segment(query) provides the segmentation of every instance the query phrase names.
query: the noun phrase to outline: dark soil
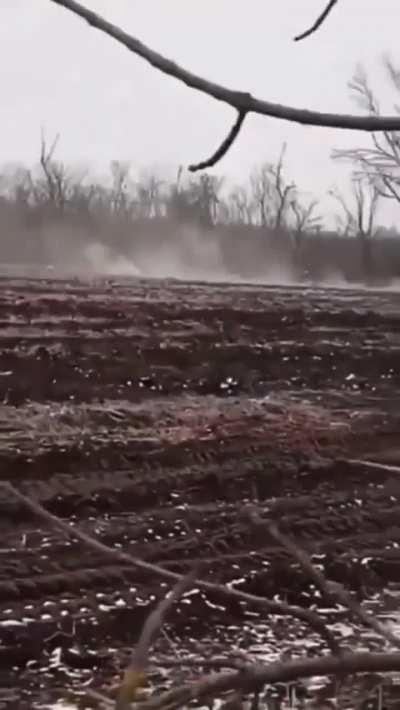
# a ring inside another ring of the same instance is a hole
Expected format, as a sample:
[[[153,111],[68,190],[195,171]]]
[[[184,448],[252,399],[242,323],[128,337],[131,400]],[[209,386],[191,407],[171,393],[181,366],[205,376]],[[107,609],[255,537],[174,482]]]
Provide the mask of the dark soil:
[[[207,559],[207,577],[261,595],[278,595],[294,603],[309,604],[313,594],[304,575],[267,535],[250,529],[241,512],[246,502],[257,499],[282,528],[322,561],[327,575],[356,591],[360,598],[396,588],[400,582],[400,478],[397,469],[369,470],[346,459],[363,459],[400,465],[400,293],[129,281],[21,280],[0,280],[0,480],[8,480],[57,515],[69,519],[107,544],[182,573],[194,559]],[[36,707],[67,684],[78,684],[92,676],[109,681],[134,642],[150,603],[167,589],[158,580],[101,556],[52,530],[0,490],[0,704],[5,707]],[[206,638],[211,629],[243,629],[252,612],[238,606],[227,607],[196,592],[177,607],[169,629],[174,638]]]

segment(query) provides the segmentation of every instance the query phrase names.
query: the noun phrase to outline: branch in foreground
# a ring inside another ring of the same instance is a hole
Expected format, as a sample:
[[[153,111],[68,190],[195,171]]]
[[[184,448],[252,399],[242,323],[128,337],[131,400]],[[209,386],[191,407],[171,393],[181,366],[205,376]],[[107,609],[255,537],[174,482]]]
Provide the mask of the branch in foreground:
[[[289,552],[299,563],[302,568],[310,577],[322,594],[327,599],[328,603],[339,602],[351,612],[354,617],[362,621],[366,626],[371,628],[379,635],[395,647],[400,648],[400,639],[387,628],[372,614],[365,610],[359,605],[348,591],[343,588],[340,584],[327,580],[321,572],[315,567],[307,553],[296,545],[288,536],[281,532],[275,524],[266,522],[255,512],[250,513],[251,522],[256,526],[266,528],[271,536]]]
[[[311,27],[302,33],[296,36],[294,39],[296,42],[304,39],[316,32],[323,23],[330,13],[335,5],[336,5],[338,0],[329,0],[327,5]]]
[[[19,501],[37,516],[48,523],[53,527],[63,531],[68,537],[77,538],[93,549],[113,559],[164,579],[175,583],[181,580],[182,576],[150,562],[146,562],[121,551],[113,549],[96,540],[86,533],[76,527],[72,527],[68,523],[49,512],[38,503],[20,492],[9,482],[0,482],[0,488]],[[206,592],[228,599],[246,603],[266,613],[286,615],[292,616],[305,623],[324,640],[333,653],[339,653],[339,645],[335,637],[326,626],[320,616],[311,610],[243,592],[210,582],[197,580],[197,585]]]
[[[234,690],[242,690],[247,693],[253,692],[266,684],[287,683],[317,676],[340,676],[361,673],[377,673],[398,672],[400,668],[400,653],[346,653],[340,656],[328,656],[316,658],[310,658],[273,663],[267,666],[263,665],[255,665],[239,672],[231,672],[211,674],[196,681],[165,692],[156,697],[137,704],[134,710],[165,710],[179,707],[193,700],[202,701],[219,696],[223,693]]]
[[[400,466],[395,465],[376,462],[367,460],[359,459],[340,459],[338,463],[346,464],[350,467],[352,467],[369,472],[392,474],[399,475],[400,473]]]
[[[90,25],[111,37],[163,73],[176,79],[191,88],[229,105],[236,109],[240,114],[253,113],[280,119],[305,125],[372,132],[383,131],[400,131],[400,116],[359,116],[330,113],[326,113],[291,107],[258,99],[247,92],[232,90],[204,78],[185,69],[172,60],[153,50],[139,40],[85,7],[76,0],[49,0],[55,4],[65,8],[84,20]],[[232,144],[233,139],[224,151],[218,156],[214,164],[224,155]]]
[[[187,575],[178,581],[169,596],[167,596],[161,601],[147,618],[144,624],[141,635],[132,656],[132,660],[125,672],[118,694],[116,705],[116,710],[129,710],[130,704],[135,698],[136,690],[143,685],[148,664],[148,659],[150,648],[162,626],[168,612],[175,602],[179,600],[184,592],[192,586],[197,576],[198,569],[194,569]]]
[[[238,136],[242,127],[245,118],[248,112],[244,111],[239,111],[237,118],[228,135],[210,158],[197,164],[193,164],[188,167],[188,171],[194,172],[212,167],[213,166],[222,159],[231,147]]]

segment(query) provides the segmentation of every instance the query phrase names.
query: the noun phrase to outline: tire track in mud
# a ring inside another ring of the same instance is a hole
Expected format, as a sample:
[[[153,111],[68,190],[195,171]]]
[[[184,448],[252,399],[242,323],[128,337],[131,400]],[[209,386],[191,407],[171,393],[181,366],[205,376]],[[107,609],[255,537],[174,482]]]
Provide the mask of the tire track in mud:
[[[307,579],[273,542],[250,530],[240,515],[244,504],[255,499],[323,564],[328,575],[354,589],[360,596],[400,581],[398,482],[394,476],[363,472],[345,466],[340,459],[396,449],[400,427],[399,294],[144,282],[17,281],[4,279],[0,301],[0,480],[8,480],[53,512],[72,521],[107,544],[176,571],[184,571],[193,559],[206,559],[208,577],[260,595],[282,594],[291,602],[307,604],[314,598]],[[69,667],[97,667],[110,674],[115,661],[110,644],[124,652],[152,602],[167,587],[126,565],[114,564],[44,526],[17,503],[0,494],[0,668],[19,666],[36,689],[37,681],[28,673],[61,646]],[[244,622],[251,611],[197,593],[177,606],[171,624],[176,633]]]

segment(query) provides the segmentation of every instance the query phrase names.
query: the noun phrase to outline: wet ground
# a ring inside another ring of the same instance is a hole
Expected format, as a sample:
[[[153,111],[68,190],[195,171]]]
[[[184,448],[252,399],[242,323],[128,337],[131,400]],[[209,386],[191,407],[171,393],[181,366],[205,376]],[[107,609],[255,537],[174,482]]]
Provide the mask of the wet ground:
[[[2,278],[0,289],[0,479],[9,481],[57,515],[67,518],[105,543],[181,573],[196,559],[206,560],[207,577],[255,593],[308,605],[314,597],[305,575],[265,533],[250,529],[242,514],[245,503],[255,501],[322,564],[329,577],[344,583],[391,618],[396,619],[400,569],[399,480],[400,450],[400,295],[396,293],[168,282],[51,280]],[[167,588],[160,580],[114,562],[51,529],[0,490],[0,707],[35,707],[63,696],[65,687],[112,683],[139,631],[150,604]],[[161,638],[156,652],[159,681],[171,655],[202,654],[216,637],[222,649],[231,646],[274,657],[286,642],[317,643],[297,624],[278,618],[264,620],[250,608],[223,603],[197,592],[189,594],[175,610],[166,636]],[[378,644],[358,629],[343,626],[339,611],[330,618],[358,645]],[[392,463],[393,469],[370,469],[347,459]]]

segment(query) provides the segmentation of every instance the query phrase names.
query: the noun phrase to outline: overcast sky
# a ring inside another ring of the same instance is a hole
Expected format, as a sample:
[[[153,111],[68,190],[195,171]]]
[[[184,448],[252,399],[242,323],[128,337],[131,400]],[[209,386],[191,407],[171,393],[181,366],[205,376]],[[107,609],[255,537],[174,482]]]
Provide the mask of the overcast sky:
[[[224,136],[234,117],[232,110],[164,76],[112,40],[48,0],[0,0],[1,162],[21,161],[31,163],[37,160],[41,125],[49,137],[61,133],[58,156],[68,162],[93,165],[96,170],[105,170],[112,159],[123,159],[140,168],[147,165],[163,170],[209,157]],[[319,32],[302,43],[294,43],[291,38],[313,22],[327,0],[183,0],[81,0],[90,7],[152,47],[194,71],[234,89],[250,91],[259,98],[325,111],[360,112],[350,98],[347,84],[359,62],[364,65],[387,113],[392,111],[390,101],[400,100],[389,91],[381,61],[386,52],[399,64],[400,0],[341,0]],[[236,145],[215,170],[235,181],[243,180],[254,165],[277,157],[283,140],[288,142],[287,173],[303,190],[322,195],[334,184],[345,185],[346,169],[332,164],[330,150],[364,144],[370,139],[361,133],[302,127],[273,119],[253,117],[248,120]],[[385,221],[400,223],[400,210],[385,208]]]

